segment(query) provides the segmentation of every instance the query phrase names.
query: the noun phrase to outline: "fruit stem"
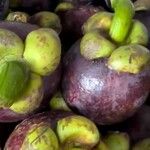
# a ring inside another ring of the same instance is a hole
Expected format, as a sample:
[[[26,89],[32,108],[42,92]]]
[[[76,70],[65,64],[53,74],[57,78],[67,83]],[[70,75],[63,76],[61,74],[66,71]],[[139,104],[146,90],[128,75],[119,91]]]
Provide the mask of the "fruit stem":
[[[109,34],[112,39],[116,42],[118,43],[122,43],[126,38],[130,29],[132,23],[132,19],[134,15],[135,12],[134,9],[133,3],[129,0],[110,0],[111,2],[111,6],[114,10],[114,15],[110,29]]]

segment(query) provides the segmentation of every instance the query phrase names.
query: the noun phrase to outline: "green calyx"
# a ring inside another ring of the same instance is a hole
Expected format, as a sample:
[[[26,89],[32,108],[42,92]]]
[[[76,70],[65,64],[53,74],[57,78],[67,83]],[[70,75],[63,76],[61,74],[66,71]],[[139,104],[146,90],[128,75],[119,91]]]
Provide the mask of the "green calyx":
[[[108,146],[108,149],[115,150],[129,150],[130,148],[130,142],[129,137],[127,133],[115,132],[111,132],[113,133],[110,133],[103,139],[105,144]]]
[[[46,28],[51,28],[57,32],[59,34],[61,31],[62,27],[61,25],[59,16],[52,12],[46,11],[43,11],[39,12],[30,17],[30,18],[29,22],[35,24],[36,24],[41,27]]]
[[[138,44],[146,46],[148,42],[149,37],[147,28],[146,28],[144,24],[137,20],[134,20],[133,23],[131,30],[126,40],[126,43],[129,44]]]
[[[16,99],[16,101],[11,105],[10,110],[19,114],[28,114],[39,108],[40,105],[43,97],[44,92],[43,88],[43,84],[41,76],[33,73],[31,73],[31,77],[30,78],[27,86],[22,95]]]
[[[71,111],[69,107],[67,105],[63,97],[62,98],[62,94],[59,92],[57,92],[52,98],[50,101],[50,104],[49,102],[51,110],[58,110]]]
[[[124,72],[136,74],[142,71],[142,70],[145,66],[149,65],[150,59],[150,51],[145,47],[140,45],[134,44],[129,44],[131,45],[122,46],[116,49],[111,55],[108,60],[108,66],[109,68],[117,71],[118,72]]]
[[[108,12],[102,11],[104,12],[99,12],[90,17],[83,25],[82,29],[84,34],[88,32],[94,31],[97,30],[95,31],[105,32],[107,33],[109,31],[111,24],[113,16],[113,14]]]
[[[23,54],[24,49],[24,45],[22,40],[18,35],[13,32],[6,29],[4,29],[0,28],[0,60],[7,56],[7,57],[12,56],[17,58],[21,58]]]
[[[61,43],[58,35],[53,29],[45,28],[41,28],[37,30],[35,30],[33,31],[28,34],[26,39],[25,42],[25,50],[23,55],[25,60],[26,60],[30,67],[32,71],[40,75],[48,75],[52,73],[58,66],[60,62],[61,56]]]
[[[134,13],[134,7],[131,1],[129,0],[113,0],[111,1],[112,7],[114,10],[115,11],[112,22],[109,33],[110,36],[115,42],[120,43],[124,42],[124,41],[126,38],[131,27],[132,23],[132,19],[134,15],[135,11]]]
[[[90,33],[86,33],[83,37],[80,44],[80,51],[81,55],[82,55],[87,59],[92,60],[90,59],[95,59],[103,57],[107,57],[111,55],[112,51],[116,49],[116,46],[111,42],[104,37],[99,34],[101,33],[95,32],[88,32]]]
[[[100,135],[98,130],[96,126],[93,122],[86,118],[82,116],[72,115],[74,116],[71,116],[61,119],[57,122],[57,132],[60,142],[63,147],[70,148],[70,149],[75,148],[84,149],[89,148],[89,149],[94,147],[99,141]]]
[[[28,14],[24,12],[18,12],[20,11],[16,12],[10,12],[6,18],[7,21],[11,21],[22,22],[27,23],[29,18],[29,15]]]
[[[55,133],[50,127],[49,125],[42,123],[40,124],[34,124],[34,126],[31,126],[31,127],[26,136],[22,144],[21,149],[22,150],[31,150],[35,149],[40,150],[59,150],[59,143],[57,137]]]
[[[149,150],[150,148],[150,138],[145,138],[147,139],[144,139],[138,142],[133,146],[132,150]]]
[[[134,2],[135,10],[138,11],[149,11],[150,9],[150,1],[148,0],[137,0]]]
[[[18,60],[12,60],[8,61],[1,61],[0,64],[0,105],[3,106],[8,106],[15,102],[17,98],[21,95],[27,86],[29,78],[30,78],[30,70],[29,68],[24,61]]]
[[[74,8],[74,5],[72,3],[68,2],[62,2],[58,4],[55,10],[56,14],[57,13],[61,11],[66,11]]]

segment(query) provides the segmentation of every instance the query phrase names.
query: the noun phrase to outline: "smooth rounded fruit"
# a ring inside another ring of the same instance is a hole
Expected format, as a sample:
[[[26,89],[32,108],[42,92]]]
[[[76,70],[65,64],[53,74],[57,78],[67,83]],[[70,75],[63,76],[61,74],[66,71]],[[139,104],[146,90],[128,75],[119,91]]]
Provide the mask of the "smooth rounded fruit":
[[[123,72],[118,72],[107,67],[108,59],[106,58],[102,58],[94,60],[88,60],[83,57],[80,53],[80,40],[78,42],[74,44],[70,50],[69,50],[64,58],[63,68],[62,87],[62,91],[64,99],[71,109],[75,109],[80,113],[88,117],[95,122],[100,125],[117,123],[122,121],[133,115],[141,106],[145,102],[149,92],[150,86],[150,70],[149,66],[145,66],[140,73],[136,74],[127,73]]]
[[[25,50],[23,55],[25,59],[29,65],[32,71],[41,75],[47,75],[52,73],[58,66],[60,62],[61,54],[61,43],[57,33],[54,30],[46,28],[41,28],[37,30],[35,30],[33,31],[28,34],[26,39],[25,42]]]

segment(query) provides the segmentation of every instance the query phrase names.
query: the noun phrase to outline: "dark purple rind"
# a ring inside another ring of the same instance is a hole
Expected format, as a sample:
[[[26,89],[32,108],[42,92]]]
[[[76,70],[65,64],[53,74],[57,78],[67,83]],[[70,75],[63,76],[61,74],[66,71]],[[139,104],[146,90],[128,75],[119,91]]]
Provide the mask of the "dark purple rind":
[[[91,6],[78,6],[80,7],[76,7],[67,11],[59,11],[58,14],[60,18],[62,26],[62,30],[60,34],[60,37],[62,41],[63,46],[66,47],[63,49],[67,49],[70,48],[71,45],[82,36],[82,25],[86,22],[88,18],[94,14],[99,11],[99,8]]]
[[[44,89],[44,93],[43,100],[41,104],[41,107],[46,107],[48,106],[49,108],[49,102],[53,95],[57,90],[60,84],[60,80],[62,75],[61,71],[62,73],[61,67],[62,69],[61,65],[61,63],[57,68],[51,75],[43,77]]]
[[[146,138],[149,138],[150,136],[150,106],[145,105],[141,107],[134,116],[127,120],[124,124],[125,124],[125,128],[124,131],[128,133],[130,137],[132,142],[137,142]]]
[[[11,122],[15,122],[23,120],[28,117],[35,112],[35,111],[31,113],[25,114],[20,114],[15,112],[8,108],[4,109],[1,108],[0,111],[0,122],[6,123]]]
[[[17,11],[21,11],[26,12],[32,15],[32,14],[36,13],[40,11],[53,11],[57,4],[59,0],[19,0],[19,4],[18,2],[16,6],[15,4],[15,8],[14,5],[15,1],[11,0],[10,3],[10,8],[12,8],[12,10]]]
[[[65,117],[72,115],[72,113],[71,112],[59,111],[52,111],[50,112],[45,112],[37,114],[27,119],[26,119],[18,125],[17,125],[15,129],[10,136],[7,141],[5,147],[6,150],[20,150],[20,149],[25,138],[28,131],[35,125],[40,126],[41,123],[44,123],[48,125],[53,129],[54,129],[58,120]]]
[[[89,61],[81,56],[79,50],[79,46],[80,42],[77,42],[69,51],[64,59],[63,75],[62,84],[62,89],[64,97],[66,101],[72,108],[76,108],[80,113],[88,117],[95,122],[100,125],[111,124],[123,121],[134,114],[138,109],[145,101],[147,96],[150,89],[150,68],[146,68],[145,70],[140,73],[136,75],[127,73],[118,73],[115,71],[108,69],[107,65],[107,59],[101,59],[93,61]]]
[[[33,25],[28,23],[15,22],[5,21],[0,21],[0,28],[8,29],[9,30],[16,33],[22,40],[26,40],[25,39],[28,34],[29,33],[34,30],[38,29],[39,27],[37,25]]]

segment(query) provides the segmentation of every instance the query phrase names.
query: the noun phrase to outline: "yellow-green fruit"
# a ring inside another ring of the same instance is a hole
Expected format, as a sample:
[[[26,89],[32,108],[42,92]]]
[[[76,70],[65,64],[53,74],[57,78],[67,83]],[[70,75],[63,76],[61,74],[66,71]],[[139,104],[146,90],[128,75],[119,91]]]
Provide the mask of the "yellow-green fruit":
[[[109,133],[104,139],[104,143],[106,143],[106,146],[107,144],[109,150],[129,150],[130,146],[129,137],[126,133],[116,132],[111,132],[113,133]]]
[[[89,32],[85,34],[81,40],[80,46],[80,50],[81,54],[82,55],[87,59],[95,59],[103,57],[106,57],[110,56],[114,49],[115,51],[116,47],[112,42],[111,42],[97,32],[93,31],[94,32]]]
[[[1,59],[6,56],[13,56],[18,58],[22,57],[24,49],[24,45],[22,40],[18,35],[13,32],[6,29],[1,29],[0,27],[0,59]]]
[[[19,114],[28,114],[32,112],[38,108],[39,108],[40,105],[43,97],[43,84],[41,76],[36,74],[32,73],[28,84],[25,90],[22,95],[18,98],[16,100],[9,109]]]
[[[60,11],[66,11],[74,8],[74,5],[70,2],[62,2],[58,4],[55,10],[56,13]]]
[[[67,105],[63,97],[62,98],[62,94],[59,92],[57,92],[52,98],[50,101],[50,108],[53,110],[60,110],[71,111],[69,107]]]
[[[43,124],[41,123],[40,125],[36,126],[37,125],[32,126],[32,127],[28,132],[26,135],[25,139],[24,140],[21,148],[19,149],[24,150],[59,150],[59,145],[57,137],[53,130],[48,126],[50,125],[47,125],[43,123]]]
[[[126,41],[128,41],[125,43],[130,44],[137,44],[144,45],[146,46],[148,42],[149,37],[147,28],[146,28],[144,24],[137,20],[134,20],[129,36],[128,36]]]
[[[57,132],[60,142],[61,143],[63,147],[68,148],[90,148],[88,149],[92,148],[99,142],[100,136],[99,132],[95,124],[90,120],[82,116],[74,115],[72,116],[71,116],[61,119],[57,122]]]
[[[41,28],[37,30],[35,30],[33,31],[28,34],[26,39],[25,42],[25,46],[24,57],[25,59],[28,63],[32,71],[41,75],[47,75],[52,73],[58,66],[60,62],[61,54],[61,43],[57,33],[54,30],[46,28]]]
[[[23,22],[26,23],[28,22],[29,16],[28,14],[24,12],[18,12],[20,11],[16,12],[10,12],[7,17],[6,20],[9,21]]]
[[[30,76],[30,70],[26,63],[22,60],[11,60],[9,61],[1,61],[0,66],[0,105],[3,106],[8,106],[15,102],[18,97],[22,94],[26,87],[27,87]]]
[[[29,22],[35,24],[39,25],[41,27],[46,28],[50,28],[54,29],[57,33],[60,33],[61,31],[62,26],[61,25],[59,17],[54,13],[47,11],[42,11],[40,12],[39,12],[30,17],[30,18]]]
[[[108,12],[99,12],[95,14],[88,19],[83,25],[82,29],[84,34],[91,31],[96,30],[104,32],[108,32],[110,28],[113,16],[113,14]]]
[[[136,74],[142,71],[145,66],[149,65],[150,59],[150,51],[145,47],[140,45],[134,44],[129,44],[131,45],[122,46],[115,50],[111,55],[108,60],[108,67],[111,69],[115,70],[119,72],[126,72]]]
[[[144,139],[140,141],[133,146],[132,150],[150,150],[150,138],[146,138],[148,139]]]

